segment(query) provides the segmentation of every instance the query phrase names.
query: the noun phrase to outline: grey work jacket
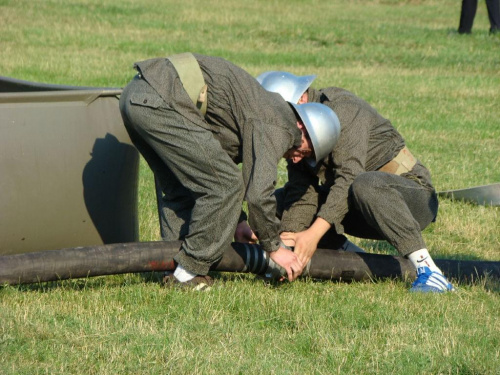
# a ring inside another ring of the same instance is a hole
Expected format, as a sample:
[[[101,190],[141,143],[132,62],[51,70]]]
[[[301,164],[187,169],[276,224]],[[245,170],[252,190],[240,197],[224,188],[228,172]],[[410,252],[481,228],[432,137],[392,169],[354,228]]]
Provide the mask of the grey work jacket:
[[[376,171],[395,157],[405,144],[403,138],[387,119],[383,117],[365,101],[348,91],[340,88],[331,87],[319,90],[309,88],[309,102],[318,102],[328,106],[337,114],[341,125],[340,138],[331,153],[313,168],[304,161],[295,164],[289,161],[288,166],[288,174],[289,180],[285,186],[285,210],[283,214],[281,231],[299,232],[308,228],[317,215],[331,224],[338,234],[345,233],[341,223],[348,211],[348,198],[349,188],[358,174],[368,171]],[[430,172],[418,161],[417,166],[404,177],[417,179],[432,190]],[[325,202],[319,207],[318,192],[323,192],[328,194]]]
[[[212,132],[223,148],[235,163],[242,163],[242,169],[246,200],[249,208],[249,223],[259,239],[261,245],[265,251],[276,251],[280,246],[279,229],[280,224],[275,215],[276,209],[276,201],[273,194],[277,177],[277,164],[288,149],[300,145],[301,137],[294,111],[290,105],[282,99],[280,95],[264,90],[255,78],[242,69],[224,59],[194,54],[200,66],[208,91],[207,98],[208,102],[205,117],[199,112],[184,89],[175,69],[167,59],[161,58],[148,60],[136,63],[135,67],[146,81],[156,90],[161,98],[174,110],[192,122]]]

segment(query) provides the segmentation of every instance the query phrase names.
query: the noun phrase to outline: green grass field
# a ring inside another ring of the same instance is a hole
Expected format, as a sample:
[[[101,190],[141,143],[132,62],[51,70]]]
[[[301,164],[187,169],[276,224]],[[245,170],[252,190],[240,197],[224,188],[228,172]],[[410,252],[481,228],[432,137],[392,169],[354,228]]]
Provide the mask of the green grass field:
[[[472,36],[457,35],[460,8],[459,0],[323,0],[257,0],[250,2],[223,0],[208,1],[194,0],[0,0],[0,75],[31,81],[57,84],[122,87],[134,76],[134,61],[188,51],[224,57],[256,76],[266,70],[287,70],[297,74],[318,74],[314,87],[336,86],[346,88],[368,101],[399,129],[413,153],[430,168],[437,191],[500,182],[500,36],[490,36],[485,3],[479,4]],[[0,287],[0,374],[471,374],[500,374],[500,282],[486,277],[470,284],[457,284],[458,293],[443,295],[410,295],[408,282],[398,281],[339,283],[306,279],[271,287],[251,275],[214,274],[217,284],[208,294],[162,289],[154,275],[124,275],[15,286]],[[438,220],[423,232],[431,253],[437,258],[500,260],[500,209],[442,199]],[[157,219],[151,172],[141,163],[139,198],[141,240],[158,240]],[[396,254],[385,242],[351,239],[370,252]],[[281,185],[287,177],[281,167]]]

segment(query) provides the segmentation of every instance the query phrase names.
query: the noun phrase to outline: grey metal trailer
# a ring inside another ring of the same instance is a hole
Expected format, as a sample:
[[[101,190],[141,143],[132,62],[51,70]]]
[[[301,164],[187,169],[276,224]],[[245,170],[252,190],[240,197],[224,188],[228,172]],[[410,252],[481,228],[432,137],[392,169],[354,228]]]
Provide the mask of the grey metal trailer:
[[[118,106],[118,98],[122,89],[84,87],[43,84],[0,77],[0,255],[14,254],[62,248],[138,241],[137,194],[139,155],[129,138],[122,121]]]

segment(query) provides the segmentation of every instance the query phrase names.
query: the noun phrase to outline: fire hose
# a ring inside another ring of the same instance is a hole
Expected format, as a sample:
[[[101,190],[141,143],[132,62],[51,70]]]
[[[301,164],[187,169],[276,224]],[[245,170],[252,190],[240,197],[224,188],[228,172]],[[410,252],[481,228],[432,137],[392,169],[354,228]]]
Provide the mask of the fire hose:
[[[80,247],[0,256],[0,284],[15,285],[117,274],[131,273],[171,271],[175,269],[174,256],[179,252],[181,241],[155,241],[111,244],[88,247]],[[327,280],[354,281],[414,277],[416,272],[410,262],[404,257],[366,253],[358,253],[327,249],[318,249],[301,276]],[[285,274],[283,269],[274,263],[259,246],[234,242],[224,253],[221,260],[211,267],[211,271],[251,273],[271,279],[275,279]],[[500,278],[500,261],[483,261],[440,259],[434,260],[448,278],[474,280],[487,275]]]

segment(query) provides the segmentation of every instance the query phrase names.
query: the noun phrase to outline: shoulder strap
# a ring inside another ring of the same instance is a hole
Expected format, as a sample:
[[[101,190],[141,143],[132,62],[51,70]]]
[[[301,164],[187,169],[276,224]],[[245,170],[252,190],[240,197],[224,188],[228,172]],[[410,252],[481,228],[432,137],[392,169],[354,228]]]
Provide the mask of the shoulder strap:
[[[205,115],[207,106],[207,85],[206,85],[199,65],[192,53],[183,53],[170,56],[167,58],[172,64],[176,70],[184,87],[184,88],[193,102],[203,115]]]

